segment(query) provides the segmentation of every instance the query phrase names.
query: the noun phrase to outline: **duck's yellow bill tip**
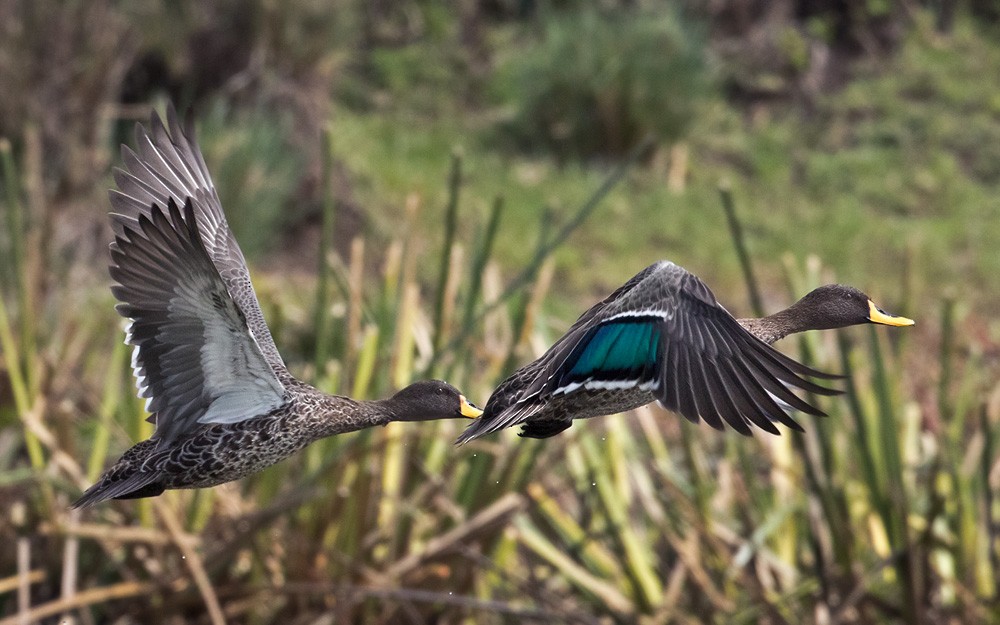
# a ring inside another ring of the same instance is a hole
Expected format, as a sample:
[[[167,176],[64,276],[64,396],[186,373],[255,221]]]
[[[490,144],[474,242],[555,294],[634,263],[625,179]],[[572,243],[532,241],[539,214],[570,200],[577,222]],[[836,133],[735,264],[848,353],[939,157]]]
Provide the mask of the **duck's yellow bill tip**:
[[[467,400],[467,399],[463,394],[460,398],[460,411],[463,416],[472,419],[480,417],[483,413],[483,411]]]
[[[892,315],[886,313],[880,309],[869,299],[869,320],[873,323],[899,327],[907,326],[911,326],[915,324],[914,320],[904,317]]]

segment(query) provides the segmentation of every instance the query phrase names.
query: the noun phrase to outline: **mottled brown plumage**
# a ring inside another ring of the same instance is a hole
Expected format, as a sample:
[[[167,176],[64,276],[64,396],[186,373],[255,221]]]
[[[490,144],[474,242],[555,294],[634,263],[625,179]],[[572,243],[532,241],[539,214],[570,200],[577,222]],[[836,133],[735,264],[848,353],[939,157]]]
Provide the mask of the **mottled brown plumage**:
[[[115,241],[111,244],[113,292],[119,301],[118,312],[130,320],[126,341],[134,347],[132,363],[140,396],[145,398],[156,427],[153,437],[130,448],[73,506],[83,507],[111,498],[123,499],[158,495],[166,489],[207,487],[240,478],[280,461],[319,438],[397,421],[416,421],[477,416],[481,413],[452,386],[437,380],[414,383],[385,400],[363,401],[325,394],[291,376],[277,351],[257,301],[242,254],[228,226],[211,179],[190,131],[182,131],[172,108],[168,110],[169,133],[154,113],[149,132],[139,125],[136,132],[137,152],[122,148],[126,169],[114,172],[119,190],[110,193]]]

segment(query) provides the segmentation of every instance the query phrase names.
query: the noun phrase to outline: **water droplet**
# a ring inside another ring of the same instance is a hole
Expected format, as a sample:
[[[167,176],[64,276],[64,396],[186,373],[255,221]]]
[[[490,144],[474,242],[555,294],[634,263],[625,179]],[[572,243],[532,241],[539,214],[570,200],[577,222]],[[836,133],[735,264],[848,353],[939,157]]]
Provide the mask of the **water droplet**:
[[[596,487],[596,482],[592,482],[592,486]]]

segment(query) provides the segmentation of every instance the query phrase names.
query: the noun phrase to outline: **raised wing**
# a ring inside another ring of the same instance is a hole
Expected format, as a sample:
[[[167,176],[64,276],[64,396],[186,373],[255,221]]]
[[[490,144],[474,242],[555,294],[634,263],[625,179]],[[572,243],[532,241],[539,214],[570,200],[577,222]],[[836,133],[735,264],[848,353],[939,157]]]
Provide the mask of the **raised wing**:
[[[824,415],[821,411],[792,393],[790,387],[825,395],[839,393],[811,382],[806,377],[831,377],[786,357],[749,333],[715,299],[709,288],[700,279],[673,263],[661,262],[648,267],[610,297],[589,310],[540,359],[524,367],[499,386],[487,406],[484,415],[463,432],[462,441],[526,421],[542,412],[547,404],[579,394],[602,391],[647,392],[666,407],[697,423],[700,418],[719,430],[726,423],[743,434],[751,434],[749,423],[776,434],[775,421],[801,431],[783,408],[781,403],[809,414]]]
[[[122,153],[125,170],[115,168],[114,176],[118,189],[109,191],[115,235],[123,235],[126,228],[137,229],[140,216],[151,217],[153,205],[166,206],[171,199],[183,207],[190,198],[204,248],[237,305],[246,317],[248,326],[269,365],[276,370],[285,368],[265,322],[252,285],[244,257],[224,215],[218,195],[195,139],[190,119],[183,130],[172,105],[167,110],[169,133],[156,113],[152,114],[149,131],[141,125],[136,125],[135,134],[136,152],[123,144]]]
[[[126,342],[134,346],[132,364],[140,396],[147,399],[147,410],[155,415],[156,429],[154,437],[165,443],[183,436],[186,431],[205,423],[231,423],[267,413],[285,404],[284,389],[248,328],[247,321],[207,253],[190,198],[181,211],[171,197],[166,213],[155,204],[145,213],[116,226],[117,236],[111,246],[111,277],[118,283],[111,288],[118,301],[117,312],[130,320]]]

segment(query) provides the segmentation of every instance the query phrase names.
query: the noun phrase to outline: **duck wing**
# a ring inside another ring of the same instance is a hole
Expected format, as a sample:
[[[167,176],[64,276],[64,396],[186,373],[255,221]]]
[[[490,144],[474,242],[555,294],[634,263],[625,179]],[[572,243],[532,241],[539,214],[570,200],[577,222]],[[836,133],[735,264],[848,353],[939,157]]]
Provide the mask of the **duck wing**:
[[[183,129],[171,104],[167,110],[168,131],[157,114],[153,112],[148,130],[139,123],[135,129],[136,152],[123,144],[121,154],[126,169],[115,168],[114,175],[118,189],[109,192],[112,209],[112,224],[116,235],[123,235],[126,228],[137,229],[140,216],[151,217],[153,205],[166,206],[171,199],[182,207],[190,198],[203,246],[236,304],[246,317],[248,326],[269,365],[276,370],[285,370],[284,365],[265,322],[251,282],[244,256],[228,224],[217,193],[200,150],[194,137],[193,124],[189,118]]]
[[[147,399],[146,409],[155,415],[156,429],[154,436],[165,445],[204,423],[233,423],[272,411],[285,403],[285,389],[262,353],[259,342],[249,328],[245,314],[230,293],[204,243],[192,198],[188,198],[182,211],[171,196],[165,212],[155,203],[149,210],[123,222],[115,216],[117,236],[111,246],[111,276],[117,283],[111,290],[120,303],[116,307],[119,313],[130,320],[126,342],[134,346],[132,364],[140,396]]]
[[[825,414],[793,393],[791,387],[827,396],[839,392],[816,384],[807,377],[830,377],[782,354],[750,334],[719,304],[709,288],[699,278],[674,264],[663,260],[646,268],[606,299],[589,309],[551,348],[536,361],[519,370],[498,387],[482,415],[462,435],[460,442],[524,422],[543,411],[547,404],[584,391],[646,391],[667,408],[696,423],[702,418],[713,427],[724,430],[724,422],[743,434],[751,434],[750,423],[777,435],[776,421],[801,431],[782,407],[782,403],[806,413],[819,416]]]

